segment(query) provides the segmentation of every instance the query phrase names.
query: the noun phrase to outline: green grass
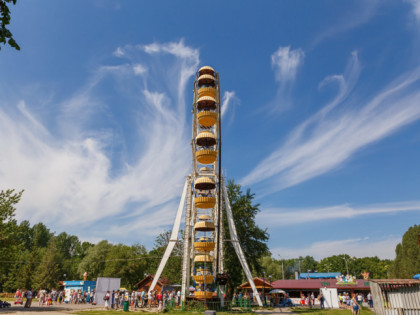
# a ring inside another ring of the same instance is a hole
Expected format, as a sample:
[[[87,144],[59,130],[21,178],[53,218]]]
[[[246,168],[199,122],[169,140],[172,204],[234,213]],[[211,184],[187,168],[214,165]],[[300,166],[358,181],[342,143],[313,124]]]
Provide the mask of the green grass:
[[[75,311],[71,313],[73,314],[86,315],[108,315],[117,314],[121,315],[124,313],[129,313],[127,312],[123,312],[120,310],[88,310],[86,311]],[[182,310],[174,311],[170,311],[163,313],[158,313],[139,310],[134,311],[134,313],[148,313],[153,315],[154,314],[175,315],[189,315],[187,314],[195,315],[205,313],[202,311],[203,312],[181,311]],[[218,315],[230,315],[235,314],[237,313],[217,312]],[[239,313],[242,315],[255,315],[255,313]],[[133,313],[133,311],[130,311],[130,313]]]
[[[318,309],[298,308],[292,308],[293,312],[300,314],[322,315],[351,315],[352,311],[350,310],[334,309],[326,309],[322,310]],[[367,308],[362,308],[360,315],[374,315],[373,311]]]

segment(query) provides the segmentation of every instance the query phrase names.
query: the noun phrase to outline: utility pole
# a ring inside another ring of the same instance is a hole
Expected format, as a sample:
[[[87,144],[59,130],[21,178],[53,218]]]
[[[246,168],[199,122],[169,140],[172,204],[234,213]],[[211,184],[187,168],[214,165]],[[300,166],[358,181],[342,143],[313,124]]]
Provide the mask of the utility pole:
[[[282,258],[282,278],[284,281],[284,261]]]

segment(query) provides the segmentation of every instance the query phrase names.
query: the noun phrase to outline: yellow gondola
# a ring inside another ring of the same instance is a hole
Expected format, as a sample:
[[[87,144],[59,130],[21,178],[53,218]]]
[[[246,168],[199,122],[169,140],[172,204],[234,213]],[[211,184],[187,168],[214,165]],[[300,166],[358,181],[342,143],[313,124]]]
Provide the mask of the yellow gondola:
[[[200,221],[195,223],[194,228],[195,231],[206,232],[213,231],[215,230],[215,226],[213,222],[209,221]]]
[[[209,197],[202,196],[194,198],[194,201],[196,208],[205,209],[210,209],[214,207],[216,203],[216,198],[214,197]]]
[[[208,147],[216,145],[217,141],[215,135],[209,131],[202,131],[197,135],[196,140],[196,144],[199,146]]]
[[[217,151],[211,150],[200,150],[196,152],[196,157],[198,162],[202,164],[210,164],[215,162],[217,158]]]
[[[212,263],[214,259],[213,258],[211,255],[196,255],[194,259],[194,263],[204,263],[204,262],[208,263]]]
[[[215,71],[214,70],[212,67],[208,66],[204,66],[200,68],[198,72],[199,74],[199,76],[206,74],[208,74],[214,76]]]
[[[210,96],[214,98],[216,97],[216,89],[212,87],[202,87],[198,89],[198,94],[199,98],[200,98],[204,96]]]
[[[206,275],[208,276],[200,275],[194,275],[194,279],[196,283],[200,283],[200,284],[204,283],[205,280],[206,284],[211,284],[213,282],[214,278],[214,276],[212,275]]]
[[[199,87],[204,85],[211,86],[215,86],[215,79],[213,75],[205,74],[200,76],[199,75],[198,81],[198,85]]]
[[[215,243],[213,242],[194,242],[194,249],[200,253],[208,253],[214,251],[215,247]]]
[[[206,110],[211,109],[211,110],[215,110],[217,106],[216,105],[216,100],[214,97],[210,96],[203,96],[199,98],[197,102],[197,109],[200,111],[204,109]]]
[[[217,121],[218,114],[216,112],[210,111],[202,111],[197,114],[197,118],[200,125],[206,127],[210,127],[214,125]]]
[[[199,300],[210,299],[213,297],[213,292],[209,291],[203,292],[205,291],[195,291],[194,294],[195,298],[199,299]]]

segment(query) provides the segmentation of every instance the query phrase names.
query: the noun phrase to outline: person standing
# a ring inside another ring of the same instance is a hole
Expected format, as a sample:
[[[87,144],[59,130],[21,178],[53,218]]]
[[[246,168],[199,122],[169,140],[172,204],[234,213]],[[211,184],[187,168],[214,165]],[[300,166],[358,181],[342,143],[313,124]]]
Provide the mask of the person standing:
[[[26,302],[24,307],[26,308],[30,308],[31,307],[32,297],[32,290],[31,287],[28,291],[27,289],[26,296]]]
[[[38,305],[41,306],[44,304],[45,296],[45,290],[41,289],[39,291],[39,300]]]
[[[361,309],[362,305],[363,307],[363,301],[364,297],[363,297],[362,293],[358,293],[357,298],[358,303]]]
[[[114,305],[117,310],[119,307],[119,300],[120,296],[119,294],[119,290],[117,290],[114,295],[115,302]]]
[[[104,297],[105,305],[105,309],[107,309],[108,310],[110,306],[110,291],[107,291]]]
[[[371,293],[369,292],[367,296],[368,301],[370,309],[371,308],[373,308],[373,302]]]
[[[322,293],[323,292],[321,292],[318,298],[320,302],[320,308],[322,309],[326,308],[324,306],[324,297]]]

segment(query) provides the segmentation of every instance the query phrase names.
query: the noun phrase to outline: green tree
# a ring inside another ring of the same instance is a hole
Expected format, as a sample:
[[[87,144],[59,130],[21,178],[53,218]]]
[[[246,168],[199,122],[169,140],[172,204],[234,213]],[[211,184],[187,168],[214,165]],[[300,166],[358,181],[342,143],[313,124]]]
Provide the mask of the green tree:
[[[57,250],[62,258],[61,269],[62,276],[66,273],[66,279],[77,279],[81,277],[78,273],[77,268],[80,263],[85,255],[83,250],[82,245],[77,236],[73,235],[69,235],[64,232],[58,235],[54,238],[57,246]]]
[[[269,239],[269,235],[266,229],[262,229],[255,223],[255,218],[259,211],[259,204],[253,204],[254,196],[249,189],[243,194],[240,185],[235,184],[233,180],[228,180],[227,189],[238,236],[240,243],[247,261],[254,275],[262,275],[263,270],[260,259],[264,256],[271,254],[266,243]],[[230,278],[228,282],[228,294],[232,293],[233,290],[245,280],[245,277],[234,249],[230,242],[225,242],[225,269],[229,274]],[[224,216],[224,229],[226,232],[226,239],[230,239],[228,224],[226,216]]]
[[[95,279],[99,276],[103,276],[106,265],[106,261],[108,254],[111,249],[113,245],[109,243],[105,239],[94,246],[88,249],[86,255],[78,266],[77,271],[80,278],[84,272],[88,272],[89,279]]]
[[[17,193],[13,189],[5,190],[0,190],[0,262],[0,291],[3,290],[3,286],[8,277],[7,276],[10,272],[13,266],[13,264],[9,262],[15,260],[20,250],[18,245],[20,244],[17,239],[18,233],[18,228],[16,220],[14,219],[16,210],[15,206],[20,200],[22,196],[23,190]]]
[[[283,275],[282,274],[282,268],[281,261],[274,259],[270,256],[265,256],[260,259],[261,268],[265,271],[267,279],[270,275],[273,281],[275,280],[282,279]],[[262,276],[260,275],[254,274],[254,276]]]
[[[130,246],[118,244],[111,247],[107,255],[107,260],[103,274],[106,277],[117,277],[121,278],[121,285],[130,289],[135,289],[135,284],[141,280],[147,268],[147,252],[144,246],[137,244]]]
[[[407,230],[404,234],[402,238],[402,242],[396,246],[396,257],[391,267],[391,277],[396,278],[412,278],[416,274],[420,272],[420,246],[419,241],[420,229],[420,225],[414,225]]]
[[[319,263],[311,256],[307,256],[303,257],[301,255],[298,259],[300,263],[300,267],[302,272],[313,272],[318,271],[318,267]]]
[[[41,222],[34,225],[33,224],[32,231],[32,238],[33,246],[35,246],[39,248],[46,248],[54,235],[54,233],[51,233],[49,229]]]
[[[16,50],[20,50],[19,46],[16,42],[13,37],[13,35],[9,29],[7,27],[10,23],[10,10],[7,3],[11,3],[16,4],[17,0],[0,0],[0,44],[5,44],[8,43],[12,48],[13,46]],[[1,45],[0,46],[0,51],[1,49]]]
[[[62,260],[62,257],[57,249],[57,244],[54,238],[49,244],[46,249],[42,249],[43,253],[41,261],[36,268],[32,285],[35,290],[43,288],[51,289],[52,288],[57,288],[59,279],[61,278],[61,271],[58,263]]]
[[[178,239],[179,240],[175,245],[168,262],[166,265],[162,276],[168,279],[172,283],[181,283],[181,273],[183,249],[182,237],[181,236],[184,232],[180,231]],[[147,269],[147,273],[154,274],[159,266],[160,260],[164,253],[169,242],[172,231],[168,230],[158,235],[154,243],[154,247],[149,253],[149,261]]]

